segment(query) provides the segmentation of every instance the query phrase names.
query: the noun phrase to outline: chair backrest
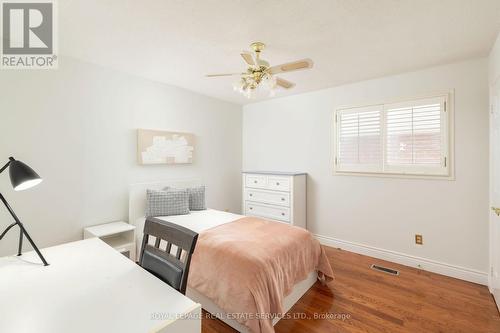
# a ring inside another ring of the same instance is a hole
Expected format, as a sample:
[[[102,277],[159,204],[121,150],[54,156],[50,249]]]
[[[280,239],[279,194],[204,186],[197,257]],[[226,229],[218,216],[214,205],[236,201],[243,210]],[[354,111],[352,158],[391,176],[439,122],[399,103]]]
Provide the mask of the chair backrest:
[[[191,258],[194,251],[198,236],[196,232],[181,226],[155,218],[150,217],[146,219],[139,263],[142,267],[150,272],[180,292],[185,294]],[[153,240],[154,236],[154,245],[151,244]]]

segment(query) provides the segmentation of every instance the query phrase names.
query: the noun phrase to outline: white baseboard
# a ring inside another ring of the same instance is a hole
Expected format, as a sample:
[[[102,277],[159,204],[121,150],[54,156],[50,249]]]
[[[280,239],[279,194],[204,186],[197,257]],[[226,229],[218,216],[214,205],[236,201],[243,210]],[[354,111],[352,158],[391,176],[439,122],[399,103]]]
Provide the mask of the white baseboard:
[[[488,274],[485,272],[444,263],[424,258],[414,256],[394,251],[374,247],[321,235],[315,235],[321,244],[349,251],[408,266],[468,281],[484,285],[488,285]]]

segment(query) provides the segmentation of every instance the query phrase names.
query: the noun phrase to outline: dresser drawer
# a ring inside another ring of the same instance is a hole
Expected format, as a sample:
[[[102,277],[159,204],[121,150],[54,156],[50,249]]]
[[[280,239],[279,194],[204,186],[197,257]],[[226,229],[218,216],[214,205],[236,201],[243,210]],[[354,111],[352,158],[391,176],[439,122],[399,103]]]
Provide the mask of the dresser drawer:
[[[257,216],[276,220],[288,222],[290,221],[290,209],[286,207],[275,206],[273,205],[268,205],[254,202],[246,201],[245,204],[245,215],[252,216]]]
[[[263,188],[263,189],[267,188],[267,176],[263,175],[246,175],[245,178],[245,185],[246,187],[257,188]]]
[[[267,188],[271,190],[284,191],[290,191],[290,178],[288,177],[272,176],[268,176],[267,183]]]
[[[247,188],[245,191],[245,199],[251,201],[277,205],[290,207],[290,193],[272,192],[274,191],[256,190]]]

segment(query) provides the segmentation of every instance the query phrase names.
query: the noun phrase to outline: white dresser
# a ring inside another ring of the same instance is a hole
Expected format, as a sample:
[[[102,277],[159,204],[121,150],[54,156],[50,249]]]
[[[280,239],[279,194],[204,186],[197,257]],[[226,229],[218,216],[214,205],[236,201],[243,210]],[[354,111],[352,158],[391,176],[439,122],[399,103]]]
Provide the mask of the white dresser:
[[[280,172],[251,171],[243,173],[243,205],[242,210],[245,216],[255,216],[275,220],[304,228],[306,228],[306,173]]]

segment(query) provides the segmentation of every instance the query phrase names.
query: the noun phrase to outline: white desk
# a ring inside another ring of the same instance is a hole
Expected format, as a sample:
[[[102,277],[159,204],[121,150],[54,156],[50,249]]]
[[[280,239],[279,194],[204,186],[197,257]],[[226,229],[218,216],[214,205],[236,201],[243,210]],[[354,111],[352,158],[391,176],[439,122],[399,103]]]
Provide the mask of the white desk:
[[[45,267],[40,264],[34,252],[27,253],[20,257],[0,257],[0,333],[91,333],[109,332],[113,333],[172,332],[201,332],[201,306],[197,304],[138,266],[97,238],[93,238],[43,249],[42,253],[50,265]],[[178,318],[187,315],[188,319]]]

